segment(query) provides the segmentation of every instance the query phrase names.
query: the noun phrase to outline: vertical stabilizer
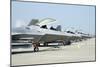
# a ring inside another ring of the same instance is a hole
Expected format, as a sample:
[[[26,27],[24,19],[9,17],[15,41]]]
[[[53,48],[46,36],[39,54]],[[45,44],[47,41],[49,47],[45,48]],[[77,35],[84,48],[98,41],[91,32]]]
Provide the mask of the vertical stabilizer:
[[[39,20],[37,19],[32,19],[28,25],[29,26],[33,25],[37,25],[39,22]]]
[[[57,31],[61,31],[61,25],[58,25],[56,28]]]

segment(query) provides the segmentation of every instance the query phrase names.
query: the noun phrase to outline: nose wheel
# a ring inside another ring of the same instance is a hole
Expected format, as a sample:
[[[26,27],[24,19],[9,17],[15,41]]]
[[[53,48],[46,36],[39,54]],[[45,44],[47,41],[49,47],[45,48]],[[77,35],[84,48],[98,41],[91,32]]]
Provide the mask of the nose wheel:
[[[38,52],[39,51],[39,47],[40,43],[32,43],[34,50],[34,52]]]
[[[34,52],[38,52],[39,50],[39,48],[38,47],[34,47]]]

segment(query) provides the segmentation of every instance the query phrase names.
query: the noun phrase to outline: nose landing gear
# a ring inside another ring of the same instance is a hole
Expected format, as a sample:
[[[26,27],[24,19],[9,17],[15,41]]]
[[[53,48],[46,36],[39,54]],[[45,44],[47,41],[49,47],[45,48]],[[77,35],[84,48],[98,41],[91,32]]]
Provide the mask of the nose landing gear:
[[[34,50],[34,52],[38,52],[39,51],[39,47],[40,43],[32,43]]]

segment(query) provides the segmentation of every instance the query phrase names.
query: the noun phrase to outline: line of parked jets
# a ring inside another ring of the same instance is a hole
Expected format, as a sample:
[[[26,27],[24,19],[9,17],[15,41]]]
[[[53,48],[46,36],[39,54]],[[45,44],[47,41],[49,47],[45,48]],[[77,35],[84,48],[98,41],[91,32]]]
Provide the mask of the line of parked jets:
[[[52,25],[50,28],[47,28],[47,25],[57,20],[50,18],[44,18],[46,19],[42,19],[40,22],[38,19],[32,19],[31,21],[27,26],[19,27],[12,29],[12,42],[18,42],[16,43],[25,42],[31,42],[34,48],[34,52],[35,52],[39,51],[39,47],[41,43],[45,45],[43,46],[48,46],[48,43],[62,43],[64,45],[69,45],[73,42],[71,41],[81,41],[88,38],[92,38],[92,37],[91,35],[80,32],[79,31],[75,32],[69,30],[67,31],[62,31],[61,29],[61,25],[58,25],[55,29]]]

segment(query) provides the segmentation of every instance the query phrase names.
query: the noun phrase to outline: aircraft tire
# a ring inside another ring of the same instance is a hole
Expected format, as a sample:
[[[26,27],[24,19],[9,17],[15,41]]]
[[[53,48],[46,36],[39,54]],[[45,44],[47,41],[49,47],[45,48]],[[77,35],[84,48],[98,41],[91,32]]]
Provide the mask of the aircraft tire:
[[[39,50],[39,48],[34,48],[34,52],[38,52]]]
[[[45,41],[44,46],[48,46],[48,42],[47,44]]]
[[[71,45],[71,41],[66,41],[65,40],[64,45]]]

